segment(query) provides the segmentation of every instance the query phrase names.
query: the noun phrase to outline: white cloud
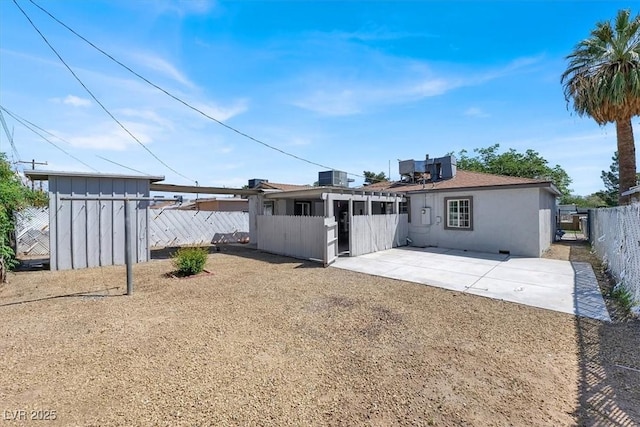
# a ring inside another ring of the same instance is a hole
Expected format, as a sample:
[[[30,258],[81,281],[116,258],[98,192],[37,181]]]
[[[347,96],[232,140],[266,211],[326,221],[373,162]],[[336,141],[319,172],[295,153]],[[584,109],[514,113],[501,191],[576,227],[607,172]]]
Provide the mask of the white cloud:
[[[154,123],[168,130],[174,130],[174,125],[172,121],[161,116],[154,111],[150,110],[125,108],[116,111],[116,116],[122,115],[127,117],[143,119]]]
[[[129,149],[138,144],[128,133],[116,124],[107,123],[89,130],[76,128],[72,133],[66,133],[58,131],[51,131],[51,133],[61,137],[74,147],[82,149],[104,150],[115,151],[123,151]],[[152,143],[153,139],[152,134],[161,132],[161,129],[147,124],[136,122],[121,122],[141,143],[146,145]]]
[[[86,107],[91,106],[92,102],[88,99],[82,98],[73,95],[69,95],[63,99],[63,104],[71,105],[75,107]]]
[[[141,65],[145,67],[158,72],[165,76],[170,78],[190,88],[194,88],[195,86],[187,77],[172,64],[163,58],[153,54],[139,52],[131,55],[132,59]]]
[[[456,71],[436,71],[425,63],[385,57],[376,59],[376,62],[384,62],[384,66],[379,67],[381,71],[378,75],[361,77],[357,72],[355,77],[345,79],[342,75],[348,74],[341,70],[328,70],[324,75],[316,70],[305,78],[302,84],[310,87],[307,91],[301,90],[303,94],[290,102],[296,106],[325,115],[340,116],[360,114],[382,106],[415,102],[425,98],[440,96],[461,87],[476,86],[518,72],[526,71],[531,66],[537,63],[541,58],[523,58],[517,59],[498,69],[470,73],[460,69]]]
[[[150,7],[153,13],[158,15],[161,14],[171,13],[176,14],[181,17],[194,14],[199,15],[208,13],[214,9],[216,5],[216,2],[212,0],[151,0],[138,3],[146,5],[147,11]]]
[[[481,109],[477,107],[469,107],[464,113],[465,116],[467,116],[479,118],[483,118],[490,117],[490,115]]]
[[[297,137],[295,136],[291,138],[291,140],[286,144],[289,146],[306,146],[312,144],[312,140],[309,138],[301,137]]]
[[[223,122],[248,110],[247,101],[242,99],[236,101],[230,106],[222,107],[211,102],[203,103],[205,102],[195,102],[191,104],[195,107],[209,116]]]

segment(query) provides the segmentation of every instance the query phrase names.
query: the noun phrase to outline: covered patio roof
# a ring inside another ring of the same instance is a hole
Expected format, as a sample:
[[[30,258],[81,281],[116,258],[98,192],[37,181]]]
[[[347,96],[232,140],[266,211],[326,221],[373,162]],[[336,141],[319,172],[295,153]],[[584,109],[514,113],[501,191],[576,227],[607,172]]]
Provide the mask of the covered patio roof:
[[[404,200],[404,195],[391,191],[380,191],[361,189],[356,189],[337,187],[313,187],[313,188],[290,191],[264,192],[265,199],[283,199],[306,198],[314,198],[321,199],[327,197],[324,195],[331,195],[331,199],[336,200],[346,200],[350,199],[357,200],[359,199],[364,200],[368,198],[375,200],[392,200],[399,199]]]

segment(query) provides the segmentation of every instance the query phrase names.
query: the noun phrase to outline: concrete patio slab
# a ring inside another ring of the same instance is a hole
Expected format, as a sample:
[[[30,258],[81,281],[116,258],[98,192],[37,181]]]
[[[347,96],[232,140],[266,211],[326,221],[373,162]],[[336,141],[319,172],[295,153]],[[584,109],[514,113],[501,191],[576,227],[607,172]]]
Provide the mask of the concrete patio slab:
[[[338,268],[369,274],[429,285],[472,294],[606,321],[610,319],[595,276],[590,264],[538,258],[511,257],[503,254],[493,254],[437,248],[424,248],[402,247],[356,257],[341,257],[331,266]]]

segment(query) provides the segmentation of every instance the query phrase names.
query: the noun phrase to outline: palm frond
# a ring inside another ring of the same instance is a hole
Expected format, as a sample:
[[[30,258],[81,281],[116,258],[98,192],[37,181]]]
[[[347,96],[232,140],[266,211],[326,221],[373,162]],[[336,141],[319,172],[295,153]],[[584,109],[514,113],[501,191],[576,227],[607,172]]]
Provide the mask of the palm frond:
[[[629,10],[620,10],[612,25],[610,22],[599,22],[591,32],[590,37],[579,42],[567,57],[568,65],[561,77],[561,82],[567,106],[571,105],[578,115],[588,115],[601,124],[640,115],[640,15],[632,18]]]

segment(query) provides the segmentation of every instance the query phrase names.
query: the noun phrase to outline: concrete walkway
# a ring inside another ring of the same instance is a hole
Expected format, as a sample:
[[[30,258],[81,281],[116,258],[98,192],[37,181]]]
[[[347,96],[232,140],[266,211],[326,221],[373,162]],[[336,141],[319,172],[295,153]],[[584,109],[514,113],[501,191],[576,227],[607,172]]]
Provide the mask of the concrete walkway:
[[[530,258],[438,248],[422,248],[402,247],[355,257],[341,257],[331,266],[338,268],[428,285],[522,304],[606,321],[610,319],[595,276],[590,264],[586,263],[537,258]]]

